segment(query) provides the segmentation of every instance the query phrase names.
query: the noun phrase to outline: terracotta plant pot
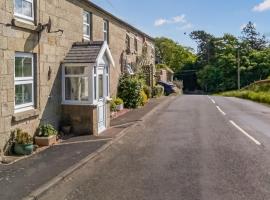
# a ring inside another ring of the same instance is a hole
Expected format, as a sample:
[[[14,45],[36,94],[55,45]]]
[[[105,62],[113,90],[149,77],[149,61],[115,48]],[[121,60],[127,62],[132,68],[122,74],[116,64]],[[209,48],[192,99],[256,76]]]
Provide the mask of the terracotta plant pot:
[[[57,136],[55,135],[51,135],[53,136],[45,137],[37,137],[36,135],[35,140],[35,144],[39,146],[50,146],[56,143],[57,141]]]
[[[33,153],[34,145],[32,144],[21,144],[15,143],[14,148],[14,152],[18,155],[29,155]]]

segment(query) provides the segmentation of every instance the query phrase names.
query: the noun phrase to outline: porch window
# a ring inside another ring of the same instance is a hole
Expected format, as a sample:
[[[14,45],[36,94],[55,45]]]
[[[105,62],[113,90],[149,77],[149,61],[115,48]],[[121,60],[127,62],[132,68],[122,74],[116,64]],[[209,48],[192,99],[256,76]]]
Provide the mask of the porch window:
[[[69,67],[66,66],[64,71],[65,81],[65,101],[78,102],[88,102],[89,100],[89,81],[87,67],[83,66]]]
[[[90,40],[91,38],[91,13],[90,13],[86,11],[84,11],[83,14],[83,36],[85,40]]]
[[[34,104],[34,77],[33,58],[33,54],[27,53],[16,53],[15,56],[15,111],[19,112],[20,111],[24,111],[24,110],[33,108]]]
[[[14,0],[14,15],[20,18],[32,21],[34,20],[34,5],[33,0]]]

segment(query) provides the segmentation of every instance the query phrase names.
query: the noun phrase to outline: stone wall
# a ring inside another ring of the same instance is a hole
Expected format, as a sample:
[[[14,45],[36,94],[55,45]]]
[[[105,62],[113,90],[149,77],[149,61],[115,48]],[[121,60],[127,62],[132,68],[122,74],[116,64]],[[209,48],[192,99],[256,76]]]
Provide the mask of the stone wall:
[[[136,35],[140,38],[141,42],[138,42],[138,52],[141,52],[142,46],[144,41],[144,37],[129,27],[125,26],[117,20],[86,4],[76,0],[39,0],[35,6],[35,20],[33,24],[27,23],[17,20],[11,25],[14,15],[13,0],[1,0],[0,3],[0,99],[0,149],[2,149],[9,138],[10,132],[16,128],[21,128],[27,131],[33,135],[40,123],[51,123],[57,128],[61,114],[61,62],[74,42],[82,41],[83,35],[83,21],[82,17],[84,9],[93,12],[93,40],[103,40],[103,19],[109,19],[110,47],[114,60],[116,64],[115,68],[111,68],[111,83],[110,87],[111,95],[116,95],[118,82],[118,79],[121,73],[121,56],[125,48],[125,40],[127,31],[131,34]],[[28,111],[24,113],[15,113],[14,106],[14,60],[15,52],[25,52],[34,53],[35,57],[35,110]],[[48,23],[50,17],[52,23],[51,34],[45,30],[39,33],[39,28],[38,23],[44,24]],[[149,59],[154,63],[154,59],[150,55]],[[129,55],[134,61],[136,56]],[[55,32],[60,29],[65,32]]]

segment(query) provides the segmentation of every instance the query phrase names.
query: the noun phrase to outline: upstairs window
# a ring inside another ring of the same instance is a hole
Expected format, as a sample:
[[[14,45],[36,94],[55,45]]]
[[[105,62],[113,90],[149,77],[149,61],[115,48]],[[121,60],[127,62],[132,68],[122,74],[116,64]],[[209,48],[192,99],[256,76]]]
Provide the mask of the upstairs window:
[[[16,53],[15,58],[15,111],[23,111],[26,109],[33,108],[34,106],[34,73],[33,54],[27,53]]]
[[[83,36],[85,40],[90,40],[91,38],[91,13],[84,11],[83,14]]]
[[[129,53],[130,53],[130,39],[129,35],[126,35],[126,42],[125,40],[126,46],[126,52]]]
[[[134,39],[134,49],[137,53],[138,49],[138,42],[136,36]]]
[[[104,37],[104,41],[108,41],[106,42],[109,43],[109,24],[108,20],[104,20],[104,25],[103,29]]]
[[[14,15],[17,17],[31,21],[35,20],[34,19],[34,0],[14,0]]]

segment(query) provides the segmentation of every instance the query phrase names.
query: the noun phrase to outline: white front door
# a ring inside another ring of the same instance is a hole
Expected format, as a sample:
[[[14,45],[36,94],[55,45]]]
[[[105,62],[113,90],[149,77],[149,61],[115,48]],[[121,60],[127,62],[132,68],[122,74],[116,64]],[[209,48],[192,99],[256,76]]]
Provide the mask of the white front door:
[[[98,133],[99,133],[103,132],[106,128],[106,108],[105,103],[106,105],[105,99],[105,95],[106,87],[105,80],[104,67],[100,67],[102,66],[98,67],[97,73],[98,91],[97,89],[98,99],[97,109],[98,119]]]

